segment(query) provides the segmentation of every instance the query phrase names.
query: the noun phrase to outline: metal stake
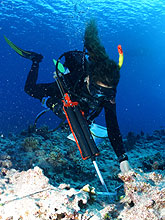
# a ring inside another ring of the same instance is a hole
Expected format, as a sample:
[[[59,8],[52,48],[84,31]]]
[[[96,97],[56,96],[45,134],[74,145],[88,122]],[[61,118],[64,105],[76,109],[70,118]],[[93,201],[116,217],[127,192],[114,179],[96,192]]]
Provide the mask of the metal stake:
[[[92,161],[96,170],[98,176],[100,180],[102,185],[104,186],[106,193],[108,196],[111,202],[112,201],[112,197],[111,199],[110,195],[115,195],[112,193],[113,194],[109,193],[109,192],[107,187],[102,176],[97,164],[96,161]]]

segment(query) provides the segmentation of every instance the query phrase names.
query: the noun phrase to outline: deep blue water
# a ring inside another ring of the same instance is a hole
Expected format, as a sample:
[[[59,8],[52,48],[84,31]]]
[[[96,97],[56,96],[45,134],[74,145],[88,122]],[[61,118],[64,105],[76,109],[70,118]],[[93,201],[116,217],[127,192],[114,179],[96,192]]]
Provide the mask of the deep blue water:
[[[43,110],[39,101],[28,96],[24,91],[24,85],[31,63],[29,60],[24,59],[15,53],[6,43],[3,37],[4,34],[17,45],[26,50],[31,50],[44,54],[44,59],[40,66],[40,69],[38,82],[52,82],[54,67],[52,60],[53,58],[57,59],[63,52],[74,49],[82,50],[83,46],[83,38],[86,22],[92,17],[97,18],[99,32],[101,40],[111,58],[118,61],[117,45],[121,44],[124,51],[124,64],[121,70],[121,79],[118,87],[117,100],[117,111],[119,123],[122,134],[126,134],[129,131],[139,132],[142,130],[146,132],[151,132],[165,125],[165,5],[164,0],[112,0],[60,0],[41,0],[29,0],[23,1],[15,0],[1,0],[0,3],[0,133],[17,132],[27,128],[28,124],[33,123],[37,113]],[[39,120],[39,125],[47,124],[52,128],[56,126],[58,122],[58,118],[51,113],[48,113]],[[97,120],[100,124],[104,124],[102,114]]]

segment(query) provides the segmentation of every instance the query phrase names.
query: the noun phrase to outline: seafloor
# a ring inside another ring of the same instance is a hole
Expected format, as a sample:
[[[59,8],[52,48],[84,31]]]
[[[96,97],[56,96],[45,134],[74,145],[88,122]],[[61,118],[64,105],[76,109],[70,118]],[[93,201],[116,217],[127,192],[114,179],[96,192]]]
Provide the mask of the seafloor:
[[[109,198],[102,195],[98,195],[97,192],[104,191],[97,176],[91,160],[83,161],[75,143],[65,137],[71,132],[65,127],[54,132],[49,133],[48,128],[45,126],[34,131],[31,127],[17,135],[11,133],[7,136],[1,134],[0,145],[0,219],[7,220],[31,220],[35,219],[50,220],[71,220],[75,219],[79,220],[104,220],[108,219],[129,220],[165,220],[165,194],[164,173],[163,173],[165,162],[165,129],[155,130],[152,135],[146,134],[142,132],[138,135],[131,132],[124,138],[124,143],[128,153],[130,163],[133,169],[126,175],[119,174],[120,172],[118,161],[108,139],[104,139],[98,147],[101,155],[97,158],[97,162],[108,188],[110,192],[118,194]],[[88,193],[81,189],[88,184]],[[93,186],[95,189],[95,193],[90,192]]]

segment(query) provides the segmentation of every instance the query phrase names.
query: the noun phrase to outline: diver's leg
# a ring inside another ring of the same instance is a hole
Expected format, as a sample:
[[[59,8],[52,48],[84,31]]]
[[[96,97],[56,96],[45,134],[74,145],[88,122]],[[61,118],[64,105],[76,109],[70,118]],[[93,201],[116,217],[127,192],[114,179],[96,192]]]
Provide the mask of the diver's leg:
[[[39,63],[34,61],[32,64],[31,69],[28,75],[25,85],[24,89],[27,94],[31,96],[40,100],[41,101],[43,97],[49,97],[47,96],[54,97],[55,97],[61,100],[61,95],[58,87],[56,82],[50,83],[44,83],[36,84],[38,76],[39,64]]]
[[[36,91],[36,84],[38,76],[39,64],[38,62],[34,61],[32,64],[31,69],[29,73],[25,84],[24,91],[28,94],[33,97],[41,99],[39,98],[41,98],[39,92],[40,91]]]

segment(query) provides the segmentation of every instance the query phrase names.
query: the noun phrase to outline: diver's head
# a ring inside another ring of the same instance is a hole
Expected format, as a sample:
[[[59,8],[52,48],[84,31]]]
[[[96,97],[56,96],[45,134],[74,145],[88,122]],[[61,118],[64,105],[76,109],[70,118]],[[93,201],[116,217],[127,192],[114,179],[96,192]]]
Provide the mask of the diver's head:
[[[98,98],[104,98],[109,99],[113,97],[114,99],[116,95],[116,88],[120,78],[120,74],[119,67],[113,60],[108,59],[108,60],[103,61],[95,63],[90,62],[90,73],[88,77],[86,79],[87,83],[87,87],[89,92],[93,97]]]
[[[91,81],[97,84],[97,82],[100,82],[108,87],[117,87],[118,83],[119,83],[120,75],[120,70],[118,64],[116,64],[113,60],[107,59],[106,60],[94,63],[92,64],[91,62],[90,75],[90,81]]]
[[[111,60],[106,52],[106,51],[100,40],[98,33],[97,24],[95,19],[90,19],[86,26],[84,38],[84,45],[87,50],[89,55],[90,64],[90,81],[94,82],[95,83],[100,82],[104,84],[109,87],[117,87],[120,77],[120,73],[119,71],[123,63],[123,53],[121,45],[118,45],[119,58],[119,62],[118,64]]]
[[[87,85],[88,90],[91,95],[95,98],[100,98],[98,99],[102,98],[101,99],[103,98],[105,100],[111,100],[115,98],[116,96],[116,87],[109,87],[104,84],[100,82],[95,83],[93,82],[89,79],[89,83]]]

